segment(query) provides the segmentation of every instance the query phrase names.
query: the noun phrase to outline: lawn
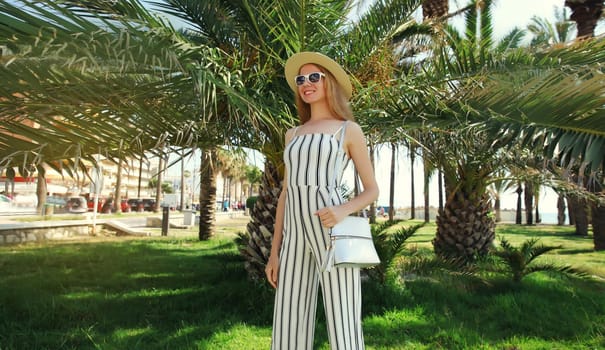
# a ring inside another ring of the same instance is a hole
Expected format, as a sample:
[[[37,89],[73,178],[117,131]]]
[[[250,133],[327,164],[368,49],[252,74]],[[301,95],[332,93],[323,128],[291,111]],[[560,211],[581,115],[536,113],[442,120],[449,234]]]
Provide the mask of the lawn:
[[[193,229],[190,235],[128,239],[116,237],[90,241],[0,246],[0,349],[268,349],[270,342],[273,292],[263,284],[259,285],[247,280],[242,260],[233,241],[233,232],[244,229],[240,227],[221,228],[221,233],[209,241],[199,242]],[[605,349],[605,282],[601,280],[591,282],[539,273],[531,275],[518,287],[503,287],[466,288],[437,281],[426,280],[383,286],[370,282],[364,284],[364,329],[367,349]],[[507,225],[498,227],[498,233],[516,244],[530,237],[539,236],[545,244],[561,244],[564,248],[543,258],[583,266],[597,276],[605,277],[605,252],[592,252],[591,238],[578,238],[570,235],[571,229],[552,226],[531,227]],[[412,249],[428,249],[435,228],[429,226],[410,239],[407,246]],[[315,341],[317,349],[328,349],[325,325],[320,309]]]

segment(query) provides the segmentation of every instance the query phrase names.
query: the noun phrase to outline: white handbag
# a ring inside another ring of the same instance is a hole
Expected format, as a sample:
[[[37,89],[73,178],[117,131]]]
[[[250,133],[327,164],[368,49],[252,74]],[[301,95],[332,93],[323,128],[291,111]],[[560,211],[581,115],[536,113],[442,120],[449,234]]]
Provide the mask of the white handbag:
[[[330,229],[330,240],[327,248],[326,257],[322,266],[322,271],[329,271],[334,267],[354,267],[365,268],[379,265],[380,261],[374,245],[368,218],[356,216],[348,216]],[[339,176],[341,166],[340,157],[338,159],[335,172],[335,176]],[[342,152],[342,138],[344,137],[345,121],[339,142],[339,152]],[[331,199],[333,194],[331,189],[330,197]],[[357,174],[356,181],[358,181]]]
[[[330,271],[332,267],[354,267],[365,268],[379,265],[380,261],[373,242],[370,225],[367,218],[348,216],[332,228],[330,234],[330,242],[327,251],[327,256],[324,262],[324,271]]]

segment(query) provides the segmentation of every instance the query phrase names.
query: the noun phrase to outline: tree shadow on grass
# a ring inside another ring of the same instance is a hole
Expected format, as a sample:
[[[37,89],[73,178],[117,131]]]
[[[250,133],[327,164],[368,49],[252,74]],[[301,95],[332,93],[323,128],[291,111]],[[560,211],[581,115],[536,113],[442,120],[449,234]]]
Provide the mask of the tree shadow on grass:
[[[559,255],[571,255],[582,254],[593,253],[596,251],[593,249],[563,249],[565,248],[558,250],[557,253]]]
[[[385,303],[384,295],[380,295],[371,307],[384,309],[377,317],[368,316],[364,323],[367,345],[388,348],[404,348],[412,344],[445,349],[477,349],[489,344],[495,347],[516,339],[537,339],[558,344],[570,344],[588,342],[596,335],[604,342],[605,323],[605,303],[599,295],[605,294],[605,283],[579,281],[576,289],[567,284],[560,286],[561,280],[553,280],[547,283],[529,279],[521,285],[514,286],[505,284],[473,290],[457,289],[437,281],[417,281],[406,284],[406,294],[394,289],[391,293],[392,302]]]
[[[266,337],[270,337],[274,293],[265,285],[258,285],[248,280],[243,261],[232,241],[214,240],[207,242],[175,239],[57,245],[0,250],[4,276],[0,281],[0,344],[7,349],[37,348],[72,349],[194,349],[212,342],[218,336],[228,336],[243,327],[249,327]],[[418,280],[402,286],[379,286],[365,282],[363,301],[365,338],[367,345],[386,348],[403,348],[410,344],[421,344],[430,348],[479,348],[485,344],[502,343],[508,339],[523,338],[550,339],[563,342],[584,341],[591,334],[605,334],[605,306],[602,296],[605,292],[605,283],[596,284],[592,287],[580,288],[554,279],[551,283],[528,279],[520,287],[510,288],[459,289],[442,283]],[[324,348],[327,340],[323,310],[320,305],[315,344]],[[267,349],[269,340],[262,338],[255,346]]]
[[[271,326],[273,294],[268,288],[249,281],[243,266],[244,262],[232,242],[175,241],[140,241],[59,245],[17,251],[4,261],[9,274],[0,282],[0,335],[0,342],[7,348],[86,348],[99,346],[103,348],[193,348],[195,343],[212,336],[216,332],[228,331],[235,323],[263,327]]]

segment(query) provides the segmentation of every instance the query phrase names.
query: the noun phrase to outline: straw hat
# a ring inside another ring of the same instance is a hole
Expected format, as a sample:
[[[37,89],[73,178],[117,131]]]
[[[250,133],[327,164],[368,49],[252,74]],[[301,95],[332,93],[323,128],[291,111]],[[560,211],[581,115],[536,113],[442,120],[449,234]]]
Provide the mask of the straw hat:
[[[299,73],[300,68],[304,65],[309,64],[316,64],[321,66],[330,72],[334,77],[343,90],[347,99],[350,99],[352,95],[352,85],[348,75],[340,65],[330,58],[322,54],[315,52],[301,52],[291,56],[286,62],[285,67],[285,75],[287,82],[293,91],[297,92],[297,86],[295,82],[295,78]]]

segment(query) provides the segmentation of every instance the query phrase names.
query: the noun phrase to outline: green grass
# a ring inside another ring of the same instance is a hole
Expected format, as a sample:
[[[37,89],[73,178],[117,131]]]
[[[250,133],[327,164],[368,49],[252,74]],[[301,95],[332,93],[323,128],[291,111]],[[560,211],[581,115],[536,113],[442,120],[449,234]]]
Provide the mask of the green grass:
[[[551,262],[560,265],[568,264],[578,268],[582,268],[599,277],[605,279],[605,252],[595,252],[591,230],[589,236],[584,237],[574,235],[575,228],[571,226],[541,225],[531,226],[508,224],[498,224],[496,228],[496,245],[500,245],[498,240],[502,235],[513,245],[517,245],[531,238],[538,238],[542,244],[553,246],[561,245],[562,248],[546,254],[537,260]],[[432,253],[432,240],[435,234],[436,226],[433,222],[418,230],[416,234],[407,240],[406,247]],[[406,227],[422,222],[417,220],[403,222]]]
[[[247,280],[242,260],[233,242],[233,227],[209,241],[201,243],[195,239],[195,230],[187,237],[166,237],[123,240],[117,237],[106,241],[34,244],[0,247],[0,349],[268,349],[270,345],[273,292],[264,285],[257,285]],[[420,280],[400,285],[380,286],[370,282],[364,285],[364,330],[367,349],[491,349],[495,350],[532,349],[605,349],[605,281],[589,282],[537,273],[527,277],[520,286],[503,285],[473,289]],[[540,236],[544,244],[562,244],[564,249],[544,257],[589,267],[597,275],[604,276],[605,252],[591,252],[591,239],[571,237],[567,230],[554,227],[520,227],[500,226],[497,232],[516,244],[530,237]],[[433,226],[425,228],[407,244],[419,249],[429,249]],[[315,349],[328,349],[323,312],[319,309]]]

